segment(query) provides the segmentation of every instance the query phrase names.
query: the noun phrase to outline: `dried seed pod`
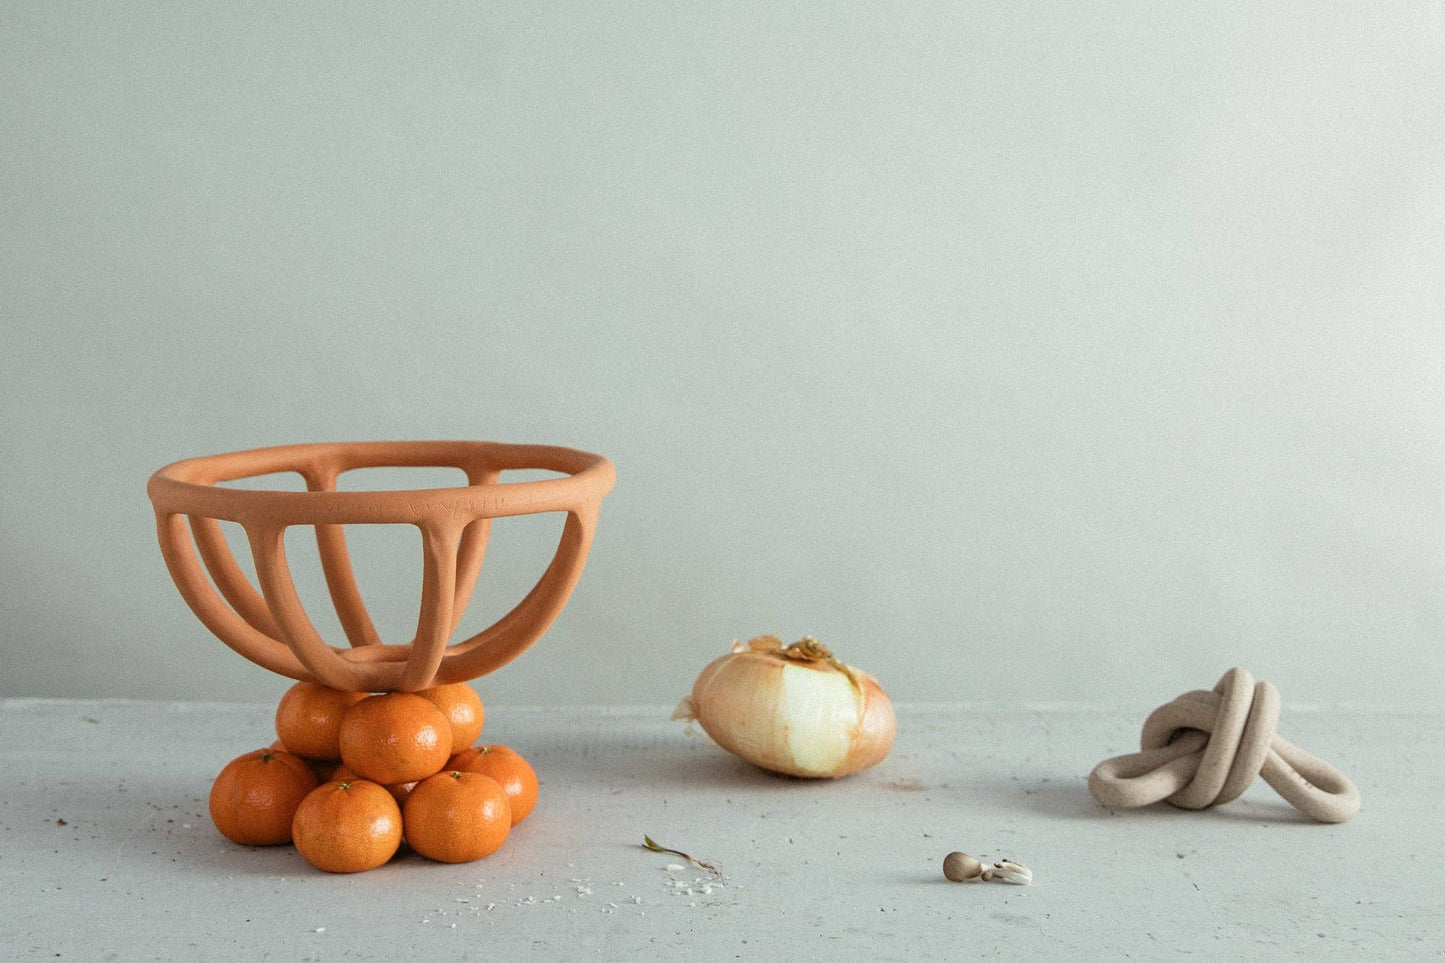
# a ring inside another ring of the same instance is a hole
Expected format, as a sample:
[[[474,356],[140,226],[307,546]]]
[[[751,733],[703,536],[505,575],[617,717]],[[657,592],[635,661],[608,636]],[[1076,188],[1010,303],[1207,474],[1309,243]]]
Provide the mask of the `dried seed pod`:
[[[961,882],[979,877],[983,871],[983,865],[978,859],[966,853],[960,852],[950,852],[943,861],[943,874],[949,880],[955,882]]]
[[[1028,885],[1032,883],[1034,873],[1025,866],[1012,860],[1004,859],[995,864],[991,869],[991,878],[1002,882],[1020,885]]]
[[[960,852],[951,852],[945,858],[943,864],[944,875],[949,881],[960,882],[977,879],[984,882],[995,881],[1018,885],[1030,885],[1033,879],[1033,873],[1025,866],[1013,860],[1004,859],[992,864],[985,864],[971,855]]]

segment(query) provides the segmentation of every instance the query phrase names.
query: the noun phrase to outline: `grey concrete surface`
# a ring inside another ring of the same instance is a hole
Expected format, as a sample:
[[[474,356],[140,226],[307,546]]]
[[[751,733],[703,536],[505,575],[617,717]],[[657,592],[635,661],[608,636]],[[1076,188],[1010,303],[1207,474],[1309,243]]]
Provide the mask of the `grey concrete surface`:
[[[1162,806],[1124,813],[1104,810],[1086,793],[1085,775],[1100,758],[1132,748],[1146,707],[904,705],[895,752],[877,768],[838,782],[807,782],[764,775],[666,718],[669,709],[496,709],[483,738],[513,745],[533,760],[543,786],[539,805],[497,854],[479,862],[451,867],[404,855],[377,871],[343,878],[313,871],[291,848],[247,849],[221,839],[205,815],[209,782],[225,761],[272,739],[268,706],[8,700],[0,704],[0,768],[6,780],[0,817],[0,944],[7,959],[572,959],[803,960],[1120,959],[1439,958],[1445,948],[1445,854],[1438,816],[1445,734],[1441,712],[1287,707],[1280,732],[1342,768],[1361,788],[1364,809],[1352,823],[1330,827],[1303,821],[1261,784],[1227,807],[1195,814]],[[1024,861],[1037,875],[1032,887],[946,883],[940,860],[954,849]],[[721,865],[722,880],[640,846],[644,835]]]

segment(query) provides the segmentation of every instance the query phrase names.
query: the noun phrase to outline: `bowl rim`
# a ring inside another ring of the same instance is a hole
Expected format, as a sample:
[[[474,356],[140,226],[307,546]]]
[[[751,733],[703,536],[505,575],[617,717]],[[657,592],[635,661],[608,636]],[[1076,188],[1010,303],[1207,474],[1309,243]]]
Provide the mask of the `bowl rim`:
[[[392,524],[422,524],[446,517],[499,517],[553,511],[591,511],[615,483],[615,468],[607,457],[571,448],[547,445],[455,440],[419,441],[320,442],[264,447],[186,458],[161,467],[148,479],[147,492],[158,513],[203,516],[247,525]],[[455,467],[468,473],[468,485],[396,490],[337,491],[334,486],[339,475],[349,470],[380,467]],[[280,491],[219,487],[222,482],[286,472],[300,474],[307,483],[307,491]],[[563,477],[515,482],[497,482],[502,470],[560,471]]]

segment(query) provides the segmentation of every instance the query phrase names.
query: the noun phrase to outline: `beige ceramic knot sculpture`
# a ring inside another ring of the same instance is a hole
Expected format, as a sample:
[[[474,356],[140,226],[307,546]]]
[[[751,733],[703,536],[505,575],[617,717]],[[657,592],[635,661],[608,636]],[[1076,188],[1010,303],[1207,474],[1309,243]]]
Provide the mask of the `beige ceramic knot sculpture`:
[[[1089,790],[1101,804],[1113,808],[1133,808],[1164,800],[1182,808],[1201,809],[1235,800],[1258,774],[1297,810],[1323,823],[1349,821],[1360,809],[1359,793],[1351,781],[1332,766],[1275,734],[1281,704],[1278,690],[1268,682],[1258,682],[1244,669],[1232,668],[1211,691],[1191,690],[1153,711],[1141,733],[1141,752],[1112,758],[1099,764],[1089,776]]]
[[[148,482],[163,556],[177,587],[198,618],[229,647],[263,667],[289,677],[351,691],[414,691],[438,684],[465,681],[491,672],[517,657],[546,631],[566,604],[586,560],[602,498],[614,486],[615,469],[607,458],[566,448],[481,442],[371,442],[292,445],[189,459],[159,469]],[[422,535],[423,581],[417,633],[407,645],[383,644],[363,604],[350,562],[343,528],[350,524],[403,524],[417,527]],[[493,518],[545,512],[567,513],[555,557],[529,594],[491,627],[459,643],[448,645],[476,585]],[[285,558],[284,533],[291,526],[314,526],[325,579],[350,648],[328,645],[304,612]],[[337,476],[358,467],[439,467],[462,469],[470,483],[459,487],[404,491],[337,491]],[[219,483],[277,472],[296,472],[305,480],[307,491],[274,491],[219,487]],[[259,594],[237,564],[218,522],[237,522],[247,534],[260,588]],[[499,484],[503,470],[548,469],[566,477]]]

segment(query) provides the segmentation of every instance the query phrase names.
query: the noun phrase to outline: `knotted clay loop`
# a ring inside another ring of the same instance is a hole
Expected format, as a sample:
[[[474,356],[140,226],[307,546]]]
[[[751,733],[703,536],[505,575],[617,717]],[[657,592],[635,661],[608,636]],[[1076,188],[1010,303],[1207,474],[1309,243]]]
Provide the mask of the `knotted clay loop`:
[[[1191,690],[1155,710],[1145,722],[1141,735],[1141,751],[1101,762],[1089,776],[1089,790],[1101,804],[1113,808],[1133,808],[1164,800],[1182,808],[1200,809],[1236,800],[1258,774],[1298,811],[1326,824],[1349,821],[1361,807],[1358,790],[1350,780],[1331,765],[1276,735],[1275,730],[1281,708],[1278,690],[1268,682],[1256,682],[1246,669],[1232,668],[1211,691]]]

